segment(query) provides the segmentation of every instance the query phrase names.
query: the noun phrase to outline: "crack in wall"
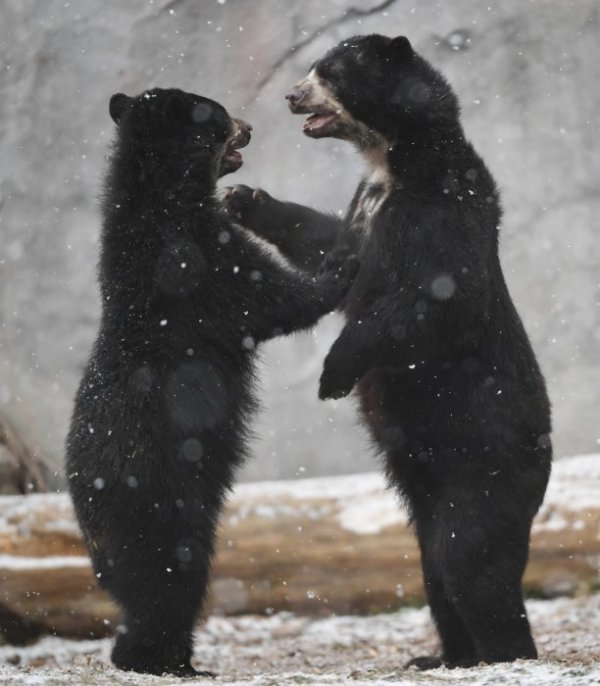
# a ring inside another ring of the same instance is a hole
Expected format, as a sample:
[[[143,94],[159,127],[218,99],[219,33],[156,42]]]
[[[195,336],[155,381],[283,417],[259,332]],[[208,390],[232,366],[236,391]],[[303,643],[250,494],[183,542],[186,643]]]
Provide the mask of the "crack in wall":
[[[361,18],[373,15],[382,12],[397,2],[397,0],[385,0],[379,4],[367,9],[361,9],[354,7],[349,7],[339,16],[329,20],[310,34],[287,49],[271,66],[268,74],[261,79],[256,86],[254,94],[245,104],[246,107],[255,99],[264,88],[274,77],[280,67],[281,67],[299,51],[311,43],[327,31],[348,21],[355,18]]]

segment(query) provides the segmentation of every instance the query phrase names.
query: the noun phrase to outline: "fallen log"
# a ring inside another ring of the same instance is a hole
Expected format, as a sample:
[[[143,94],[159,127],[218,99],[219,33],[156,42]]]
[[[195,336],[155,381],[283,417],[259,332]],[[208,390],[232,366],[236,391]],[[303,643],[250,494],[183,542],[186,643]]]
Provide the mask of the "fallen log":
[[[377,473],[242,485],[237,488],[222,519],[209,611],[222,614],[265,613],[284,610],[302,614],[371,613],[424,603],[417,546],[403,509]],[[103,636],[112,633],[118,621],[118,611],[96,583],[66,493],[0,497],[0,626],[8,638],[22,634],[25,627],[71,637]],[[526,593],[540,597],[588,593],[597,587],[600,546],[600,455],[568,458],[556,463],[546,499],[533,528],[530,560],[525,577]]]

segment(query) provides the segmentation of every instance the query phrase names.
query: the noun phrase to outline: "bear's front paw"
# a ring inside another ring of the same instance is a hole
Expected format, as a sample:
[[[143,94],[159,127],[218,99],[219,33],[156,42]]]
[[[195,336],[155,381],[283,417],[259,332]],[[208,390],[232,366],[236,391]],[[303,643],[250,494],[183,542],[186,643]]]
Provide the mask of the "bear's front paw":
[[[320,378],[319,391],[319,398],[322,400],[343,398],[350,394],[357,380],[351,375],[349,375],[347,370],[341,365],[332,365],[330,358],[326,358],[323,371]]]
[[[324,281],[331,281],[337,284],[344,293],[349,289],[360,267],[360,263],[356,255],[352,254],[348,248],[344,247],[336,247],[331,252],[326,255],[317,271],[317,279]]]
[[[227,213],[234,221],[238,222],[246,228],[253,230],[260,229],[261,220],[264,212],[268,212],[268,206],[273,202],[273,198],[265,191],[259,188],[255,189],[242,184],[224,188],[221,201],[223,207]]]

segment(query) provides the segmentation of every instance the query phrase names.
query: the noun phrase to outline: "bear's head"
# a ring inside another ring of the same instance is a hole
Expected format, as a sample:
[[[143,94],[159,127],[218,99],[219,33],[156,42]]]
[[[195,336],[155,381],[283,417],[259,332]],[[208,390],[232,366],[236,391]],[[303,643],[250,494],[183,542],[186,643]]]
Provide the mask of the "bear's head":
[[[375,35],[357,36],[344,40],[313,64],[307,77],[300,81],[286,97],[293,113],[310,115],[303,125],[304,134],[313,138],[334,137],[348,140],[362,147],[369,147],[382,141],[392,144],[420,129],[442,127],[456,124],[459,115],[458,101],[447,81],[425,60],[414,51],[408,39],[402,36],[393,38]]]
[[[232,118],[220,104],[207,98],[177,89],[166,89],[154,88],[132,98],[120,92],[110,98],[109,109],[110,115],[117,125],[121,144],[126,141],[127,147],[155,160],[160,163],[166,160],[197,161],[209,165],[214,169],[215,177],[236,171],[243,163],[242,157],[238,150],[248,144],[252,127],[242,120]]]

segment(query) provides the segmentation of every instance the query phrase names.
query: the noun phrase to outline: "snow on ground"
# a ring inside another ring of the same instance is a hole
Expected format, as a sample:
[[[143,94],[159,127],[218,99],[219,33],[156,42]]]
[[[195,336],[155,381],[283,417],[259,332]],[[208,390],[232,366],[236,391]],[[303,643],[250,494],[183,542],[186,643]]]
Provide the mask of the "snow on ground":
[[[233,618],[213,617],[197,635],[195,666],[220,674],[215,680],[197,679],[184,681],[171,677],[152,677],[116,671],[109,664],[110,640],[76,642],[54,638],[45,638],[26,648],[0,646],[0,683],[12,686],[170,686],[177,684],[222,684],[245,686],[393,686],[499,686],[580,686],[600,683],[600,598],[599,594],[591,597],[528,602],[528,608],[540,654],[539,661],[456,670],[443,669],[425,673],[402,669],[402,665],[413,656],[433,652],[437,646],[427,609],[408,609],[395,613],[366,617],[348,616],[314,619],[282,613],[267,617],[248,616]]]
[[[396,613],[366,617],[348,616],[317,619],[281,613],[268,617],[212,617],[196,637],[195,667],[219,674],[215,680],[181,680],[170,677],[152,677],[120,672],[109,666],[110,640],[78,642],[48,637],[29,647],[0,646],[0,684],[17,686],[170,686],[180,683],[252,686],[326,686],[337,685],[370,686],[498,686],[580,686],[600,683],[600,594],[587,597],[528,602],[528,608],[541,659],[537,661],[451,671],[443,669],[425,673],[404,670],[402,666],[413,656],[435,652],[436,640],[427,609],[406,609]],[[368,474],[325,479],[241,485],[235,493],[240,502],[238,517],[258,506],[277,516],[275,505],[262,502],[267,494],[286,497],[304,503],[316,517],[328,496],[339,501],[339,524],[358,533],[367,533],[406,519],[381,476]],[[562,513],[597,508],[600,500],[600,455],[588,455],[557,461],[537,526],[558,529],[574,525],[563,518]],[[21,569],[35,564],[32,558],[1,555],[0,565],[18,564]],[[64,498],[60,527],[73,528],[68,499]],[[44,561],[48,567],[60,563],[62,558],[51,556]],[[72,557],[69,564],[87,564],[87,558]],[[0,526],[16,526],[15,520],[1,522]],[[35,521],[33,513],[26,509],[25,514]],[[27,496],[29,507],[36,496]],[[349,495],[353,507],[345,506]]]

